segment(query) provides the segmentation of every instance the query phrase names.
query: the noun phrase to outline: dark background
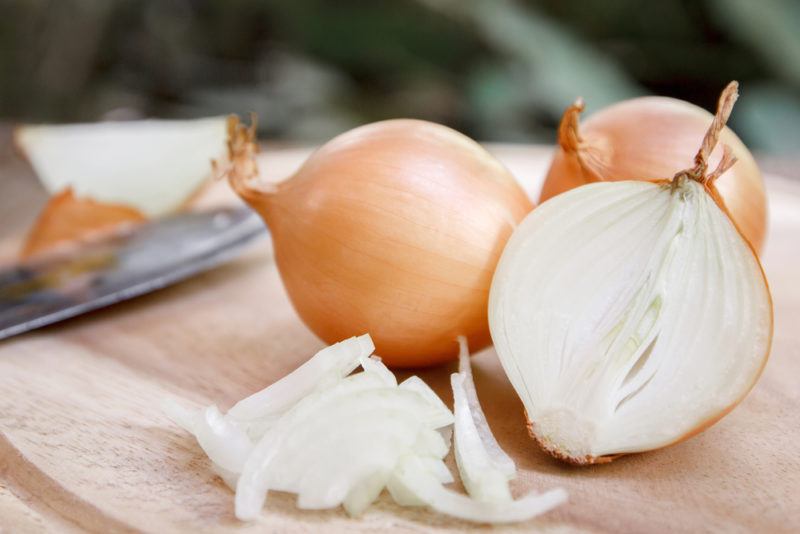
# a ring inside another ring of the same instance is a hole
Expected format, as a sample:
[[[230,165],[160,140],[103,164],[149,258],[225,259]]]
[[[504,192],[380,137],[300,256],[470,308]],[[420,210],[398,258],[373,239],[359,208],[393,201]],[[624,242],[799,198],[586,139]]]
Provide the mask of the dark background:
[[[145,116],[186,117],[257,111],[264,136],[294,141],[319,142],[356,125],[389,117],[412,116],[449,124],[481,140],[554,142],[553,130],[564,107],[578,95],[584,96],[591,110],[634,95],[651,93],[675,96],[712,109],[719,91],[731,78],[740,80],[742,95],[730,123],[752,148],[763,153],[790,154],[800,149],[800,0],[683,0],[662,1],[618,0],[336,0],[178,0],[0,0],[0,121],[68,122]]]

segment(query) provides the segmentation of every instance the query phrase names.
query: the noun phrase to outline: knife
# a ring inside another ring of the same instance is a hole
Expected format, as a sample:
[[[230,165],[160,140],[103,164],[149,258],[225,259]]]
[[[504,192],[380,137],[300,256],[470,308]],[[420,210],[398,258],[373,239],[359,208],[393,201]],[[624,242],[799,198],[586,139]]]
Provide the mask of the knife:
[[[142,295],[173,284],[199,273],[209,270],[235,257],[255,238],[266,234],[264,224],[254,212],[246,208],[222,208],[213,210],[175,215],[138,226],[131,231],[102,241],[82,246],[71,254],[56,256],[0,270],[0,340]]]

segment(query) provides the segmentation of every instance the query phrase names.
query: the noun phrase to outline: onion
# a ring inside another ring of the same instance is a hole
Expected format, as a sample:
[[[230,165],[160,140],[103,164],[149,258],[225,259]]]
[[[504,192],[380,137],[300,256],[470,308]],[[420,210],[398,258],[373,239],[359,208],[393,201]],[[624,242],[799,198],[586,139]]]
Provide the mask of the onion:
[[[392,367],[428,366],[452,359],[458,354],[452,340],[463,334],[476,349],[489,344],[486,310],[491,277],[504,244],[517,224],[533,207],[510,173],[492,156],[472,140],[444,126],[417,120],[392,120],[359,127],[336,138],[317,150],[292,177],[277,185],[258,183],[253,130],[231,121],[229,147],[231,164],[224,170],[237,193],[264,218],[272,234],[277,265],[290,298],[301,319],[327,343],[369,330],[384,361]]]
[[[510,239],[495,273],[490,296],[490,324],[497,354],[528,415],[530,433],[551,455],[580,465],[608,461],[619,455],[659,448],[681,441],[705,429],[732,410],[756,383],[769,354],[773,324],[771,296],[758,257],[727,213],[715,186],[718,178],[733,162],[731,150],[726,149],[717,170],[707,173],[708,157],[718,140],[736,97],[735,84],[724,91],[718,110],[697,155],[695,167],[677,174],[671,182],[625,181],[595,183],[575,188],[546,202],[525,219]]]
[[[224,117],[185,121],[155,120],[95,123],[91,124],[20,126],[14,132],[15,143],[22,153],[29,159],[41,182],[52,196],[40,214],[29,234],[20,254],[23,259],[123,231],[130,225],[178,210],[189,203],[211,176],[210,160],[223,154],[226,131]]]
[[[50,194],[57,194],[70,187],[79,198],[90,198],[96,202],[124,205],[137,210],[148,217],[163,215],[179,209],[211,177],[210,160],[223,154],[226,130],[225,116],[193,120],[146,120],[63,125],[23,125],[14,130],[14,142],[32,164],[40,180]]]
[[[578,186],[599,181],[642,180],[657,181],[672,178],[676,170],[687,167],[712,118],[708,112],[685,101],[663,97],[643,97],[629,100],[613,105],[594,114],[579,127],[579,116],[584,106],[580,99],[565,111],[558,133],[559,148],[556,152],[541,192],[540,202]],[[726,127],[719,133],[719,142],[729,147],[738,162],[718,184],[718,191],[726,208],[746,239],[753,245],[757,252],[762,249],[767,226],[767,203],[762,176],[751,153],[733,131]],[[709,157],[709,165],[714,168],[721,159],[721,150]]]
[[[164,410],[177,423],[195,436],[212,461],[212,468],[235,492],[236,517],[251,521],[259,515],[270,490],[296,493],[298,508],[325,509],[342,505],[351,516],[361,515],[386,487],[399,505],[425,506],[464,520],[499,523],[525,520],[548,510],[566,500],[562,489],[513,501],[507,483],[512,474],[497,472],[483,444],[472,449],[461,447],[458,462],[474,473],[478,461],[484,461],[485,472],[496,472],[502,485],[499,499],[495,482],[488,486],[486,477],[475,477],[464,483],[482,498],[457,493],[442,486],[454,480],[443,460],[451,447],[440,431],[453,425],[454,416],[429,386],[415,375],[398,385],[395,376],[379,359],[369,357],[373,346],[369,336],[351,338],[321,351],[299,369],[237,405],[238,419],[231,412],[223,415],[214,405],[199,411],[187,410],[174,401],[164,403]],[[461,388],[456,406],[461,422],[456,422],[456,440],[481,442],[485,437],[477,434],[466,393]],[[364,371],[344,377],[357,361]],[[251,429],[259,423],[263,431],[255,438]]]

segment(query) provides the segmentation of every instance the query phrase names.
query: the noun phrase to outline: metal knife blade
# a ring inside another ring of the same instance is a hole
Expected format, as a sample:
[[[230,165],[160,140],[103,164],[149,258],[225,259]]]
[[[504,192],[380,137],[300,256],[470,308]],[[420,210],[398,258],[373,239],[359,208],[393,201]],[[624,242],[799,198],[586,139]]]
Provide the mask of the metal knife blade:
[[[81,247],[73,253],[0,270],[0,340],[160,289],[217,266],[234,257],[257,236],[266,235],[263,223],[255,213],[245,208],[225,208],[208,211],[175,215],[142,225],[128,233]]]

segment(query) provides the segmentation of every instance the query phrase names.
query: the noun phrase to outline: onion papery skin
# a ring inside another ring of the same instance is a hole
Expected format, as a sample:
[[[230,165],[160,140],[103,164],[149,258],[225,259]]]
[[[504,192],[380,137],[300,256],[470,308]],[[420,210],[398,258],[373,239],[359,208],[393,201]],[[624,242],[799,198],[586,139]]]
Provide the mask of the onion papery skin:
[[[478,144],[454,130],[426,121],[399,119],[370,124],[344,133],[317,150],[292,177],[272,188],[260,187],[229,176],[233,188],[263,217],[272,234],[276,261],[288,294],[298,314],[311,330],[328,343],[368,331],[376,343],[376,351],[386,364],[396,368],[434,365],[457,357],[456,337],[463,334],[477,351],[490,342],[487,313],[488,297],[493,272],[504,246],[517,224],[534,206],[508,170]]]
[[[615,104],[594,114],[581,124],[575,135],[571,135],[567,124],[563,122],[559,134],[559,143],[540,195],[540,202],[578,186],[599,181],[643,180],[648,181],[671,180],[677,170],[691,166],[693,156],[713,117],[711,113],[686,101],[665,97],[642,97]],[[738,162],[714,183],[726,209],[743,235],[759,254],[763,248],[767,227],[767,202],[762,175],[750,151],[730,128],[725,127],[720,136],[719,143],[730,147]],[[718,146],[709,161],[709,168],[715,168],[721,158],[722,148]],[[572,118],[576,124],[578,111],[573,105],[565,113],[564,121]]]

